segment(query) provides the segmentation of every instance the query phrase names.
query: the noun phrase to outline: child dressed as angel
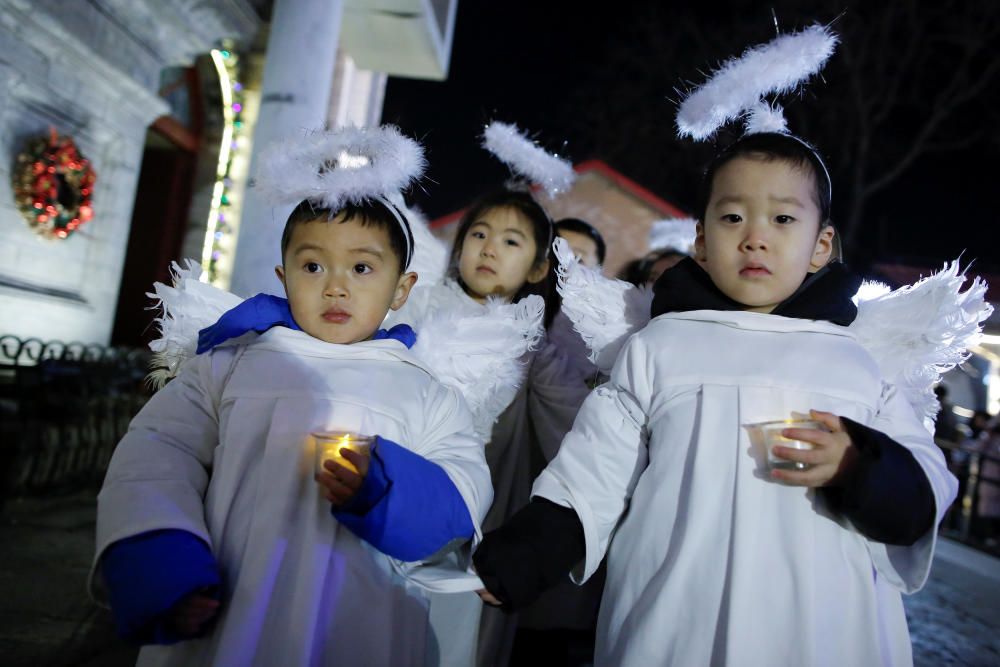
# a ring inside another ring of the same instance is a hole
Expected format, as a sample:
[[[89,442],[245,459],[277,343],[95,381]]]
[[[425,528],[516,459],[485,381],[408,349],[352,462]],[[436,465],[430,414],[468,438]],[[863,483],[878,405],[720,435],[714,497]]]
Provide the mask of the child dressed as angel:
[[[685,259],[656,282],[650,322],[625,342],[607,382],[587,399],[556,457],[534,483],[532,502],[502,528],[486,535],[474,557],[489,602],[515,608],[567,574],[585,582],[607,554],[608,572],[598,625],[595,665],[905,665],[913,662],[901,594],[919,589],[927,577],[936,537],[936,526],[954,498],[957,486],[923,421],[900,390],[886,380],[874,358],[848,327],[859,312],[852,300],[861,281],[831,259],[835,231],[830,223],[831,186],[825,165],[810,145],[785,132],[751,132],[722,152],[706,170],[694,259]],[[790,468],[770,466],[751,425],[806,415],[814,425],[780,431],[786,443],[807,442],[808,450],[776,445],[772,452]]]
[[[332,161],[314,165],[330,189],[300,203],[287,219],[281,243],[282,264],[275,268],[288,300],[260,294],[236,307],[199,335],[199,354],[139,412],[114,454],[99,499],[94,586],[105,590],[121,634],[144,644],[140,665],[423,665],[426,649],[428,596],[406,576],[406,567],[474,538],[492,497],[489,472],[469,408],[456,388],[445,386],[411,350],[416,335],[407,325],[378,329],[389,310],[402,307],[417,276],[408,270],[414,241],[406,217],[377,190],[341,192]],[[348,466],[330,458],[316,473],[309,433],[334,430],[378,436],[368,455],[341,449]],[[305,139],[341,146],[333,134]]]

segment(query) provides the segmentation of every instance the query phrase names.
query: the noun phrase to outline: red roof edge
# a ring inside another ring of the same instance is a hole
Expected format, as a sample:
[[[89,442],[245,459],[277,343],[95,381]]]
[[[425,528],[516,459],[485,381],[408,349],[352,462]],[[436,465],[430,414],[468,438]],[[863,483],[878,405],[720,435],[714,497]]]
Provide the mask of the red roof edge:
[[[581,173],[596,171],[613,182],[620,187],[667,215],[675,217],[690,217],[686,213],[615,170],[602,160],[591,159],[574,166],[574,171]],[[429,223],[429,227],[433,229],[447,226],[459,220],[466,210],[464,208],[435,219]]]
[[[686,213],[674,205],[661,198],[632,180],[615,170],[602,160],[592,159],[579,164],[574,169],[579,173],[591,171],[596,171],[649,204],[663,211],[667,214],[674,217],[690,217]]]

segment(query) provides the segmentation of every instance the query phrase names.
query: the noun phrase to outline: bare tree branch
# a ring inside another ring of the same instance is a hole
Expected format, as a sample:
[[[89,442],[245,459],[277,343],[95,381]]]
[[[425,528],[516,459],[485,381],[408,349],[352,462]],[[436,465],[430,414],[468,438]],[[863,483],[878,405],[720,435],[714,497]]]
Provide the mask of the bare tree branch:
[[[839,224],[849,249],[859,236],[860,224],[874,196],[895,183],[926,155],[968,148],[978,142],[1000,145],[1000,98],[1000,59],[993,54],[1000,35],[1000,2],[897,0],[878,2],[849,0],[846,12],[842,0],[821,0],[804,13],[793,0],[772,0],[784,32],[828,17],[843,40],[820,80],[804,89],[796,100],[783,100],[791,129],[813,142],[828,156],[838,199]],[[676,99],[722,60],[773,35],[769,17],[748,0],[733,11],[744,20],[718,21],[710,6],[682,7],[654,3],[638,11],[610,39],[602,62],[595,63],[592,80],[577,92],[567,124],[600,156],[655,190],[691,202],[697,189],[699,159],[709,157],[727,134],[706,145],[676,139],[673,122]]]

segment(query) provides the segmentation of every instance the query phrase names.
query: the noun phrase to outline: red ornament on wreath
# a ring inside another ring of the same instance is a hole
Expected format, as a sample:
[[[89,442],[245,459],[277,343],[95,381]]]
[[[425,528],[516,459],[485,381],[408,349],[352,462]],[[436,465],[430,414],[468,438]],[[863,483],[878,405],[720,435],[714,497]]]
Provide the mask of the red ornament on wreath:
[[[88,160],[82,156],[72,138],[59,136],[53,128],[47,137],[39,137],[29,141],[27,149],[18,155],[12,181],[16,204],[31,228],[45,238],[65,239],[93,217],[92,192],[96,176]]]

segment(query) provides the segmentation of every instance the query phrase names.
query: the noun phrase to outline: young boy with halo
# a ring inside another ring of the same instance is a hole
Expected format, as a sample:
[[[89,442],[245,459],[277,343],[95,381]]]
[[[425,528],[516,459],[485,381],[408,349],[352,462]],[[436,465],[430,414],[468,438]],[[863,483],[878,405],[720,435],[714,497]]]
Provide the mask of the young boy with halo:
[[[838,263],[830,263],[835,232],[830,224],[830,182],[825,166],[811,146],[769,124],[752,124],[749,134],[721,153],[707,171],[694,259],[683,260],[657,280],[649,324],[625,341],[607,383],[588,398],[557,456],[535,482],[532,503],[503,527],[485,537],[474,557],[489,602],[516,608],[571,571],[575,581],[586,581],[607,553],[608,573],[598,626],[596,665],[813,665],[910,664],[912,657],[900,593],[920,589],[929,571],[938,522],[954,498],[956,485],[922,420],[901,388],[889,383],[859,331],[849,328],[859,313],[852,300],[861,282]],[[729,62],[706,88],[730,93],[740,81],[762,82],[746,70],[764,62],[768,73],[790,53],[811,64],[804,77],[818,69],[833,50],[834,37],[817,26],[748,52],[742,61]],[[754,433],[758,424],[807,414],[815,425],[781,430],[783,445],[773,446],[772,454],[793,468],[774,467]],[[689,133],[691,105],[713,111],[697,133],[714,132],[728,100],[702,100],[696,92],[681,108],[679,126]],[[978,283],[960,319],[974,331],[987,313]],[[728,111],[742,116],[743,99]],[[795,87],[784,78],[777,90]]]
[[[216,665],[423,664],[428,650],[428,597],[411,576],[421,563],[474,538],[492,496],[481,440],[475,436],[472,414],[457,389],[445,385],[412,350],[416,335],[408,325],[379,330],[387,312],[403,306],[417,276],[407,270],[414,248],[408,221],[388,197],[420,173],[423,154],[418,145],[389,128],[318,133],[275,147],[263,159],[257,185],[279,201],[300,201],[287,219],[281,243],[281,265],[275,268],[288,299],[262,294],[238,304],[198,335],[199,354],[139,412],[115,452],[99,498],[97,548],[92,579],[95,590],[106,589],[121,634],[147,645],[140,654],[140,665]],[[376,437],[368,451],[339,450],[316,469],[314,433],[344,431]],[[205,318],[175,301],[165,327]],[[344,152],[367,156],[370,167],[339,166]],[[457,590],[469,590],[456,569]],[[446,577],[436,590],[449,590]]]

